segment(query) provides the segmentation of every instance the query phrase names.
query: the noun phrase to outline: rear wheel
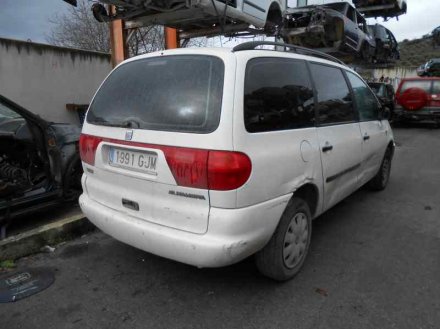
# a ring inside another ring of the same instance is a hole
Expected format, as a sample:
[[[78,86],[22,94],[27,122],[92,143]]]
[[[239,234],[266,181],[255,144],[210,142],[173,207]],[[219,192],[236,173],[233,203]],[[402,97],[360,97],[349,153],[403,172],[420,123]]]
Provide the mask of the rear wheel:
[[[302,198],[293,197],[290,201],[283,214],[276,230],[267,245],[260,251],[256,255],[256,264],[260,272],[264,275],[278,281],[284,281],[293,278],[299,271],[303,265],[309,248],[312,229],[312,221],[310,209],[307,203]]]
[[[388,183],[390,175],[391,170],[392,156],[392,152],[390,148],[388,148],[385,155],[378,173],[376,175],[368,184],[368,188],[369,187],[373,190],[380,191],[385,189]]]

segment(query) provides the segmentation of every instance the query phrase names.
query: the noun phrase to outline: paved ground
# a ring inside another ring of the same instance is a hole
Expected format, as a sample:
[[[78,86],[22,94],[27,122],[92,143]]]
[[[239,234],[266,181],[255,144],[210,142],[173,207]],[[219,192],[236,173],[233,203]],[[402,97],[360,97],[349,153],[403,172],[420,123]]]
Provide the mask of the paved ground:
[[[293,280],[282,285],[260,277],[251,259],[224,269],[198,269],[156,257],[122,244],[100,233],[93,234],[61,246],[54,253],[37,255],[20,261],[19,266],[51,266],[56,272],[56,282],[48,290],[19,302],[0,305],[1,328],[156,328],[351,328],[389,328],[440,328],[440,130],[420,128],[395,129],[398,145],[389,189],[380,193],[361,190],[314,222],[311,251],[302,272]]]

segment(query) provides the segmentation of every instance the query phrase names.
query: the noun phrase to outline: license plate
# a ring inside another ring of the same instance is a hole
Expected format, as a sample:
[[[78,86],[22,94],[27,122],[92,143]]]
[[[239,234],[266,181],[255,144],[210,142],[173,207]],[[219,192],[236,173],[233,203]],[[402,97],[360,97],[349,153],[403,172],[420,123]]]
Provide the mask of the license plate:
[[[109,163],[111,166],[123,168],[155,175],[157,175],[156,167],[157,165],[157,154],[153,152],[140,152],[123,149],[118,148],[110,147],[109,152]]]

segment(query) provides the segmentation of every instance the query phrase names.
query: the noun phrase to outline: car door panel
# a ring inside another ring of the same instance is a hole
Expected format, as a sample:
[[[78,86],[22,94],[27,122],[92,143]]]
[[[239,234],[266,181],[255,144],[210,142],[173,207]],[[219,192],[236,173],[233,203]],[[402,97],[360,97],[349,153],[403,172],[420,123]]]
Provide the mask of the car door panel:
[[[243,12],[259,19],[264,21],[266,19],[267,13],[267,7],[268,1],[260,0],[244,0],[243,3]]]
[[[324,210],[328,209],[353,192],[358,186],[358,177],[361,164],[361,138],[359,124],[356,120],[351,94],[345,78],[342,72],[339,68],[312,63],[310,69],[315,87],[317,120],[319,125],[317,130],[321,154],[321,159],[323,175],[324,195]]]
[[[385,152],[387,144],[389,129],[389,125],[384,121],[380,120],[380,115],[379,111],[380,107],[379,101],[371,90],[361,78],[350,72],[347,72],[347,76],[350,82],[352,88],[354,103],[360,119],[359,127],[362,138],[362,162],[359,179],[359,185],[363,185],[376,175],[382,162]]]
[[[318,128],[318,133],[321,152],[321,159],[323,171],[324,190],[325,192],[324,205],[325,211],[337,203],[352,193],[358,187],[358,177],[361,164],[361,137],[359,131],[359,123],[350,123],[334,126],[322,127]]]

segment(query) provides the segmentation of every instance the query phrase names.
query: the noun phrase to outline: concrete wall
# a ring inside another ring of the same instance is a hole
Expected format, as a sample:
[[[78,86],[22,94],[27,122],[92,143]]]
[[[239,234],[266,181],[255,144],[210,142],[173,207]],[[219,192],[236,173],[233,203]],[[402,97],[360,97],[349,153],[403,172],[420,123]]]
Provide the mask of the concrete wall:
[[[77,113],[66,110],[66,104],[70,103],[81,104],[88,104],[102,81],[111,70],[110,55],[96,52],[79,50],[0,38],[0,93],[33,112],[50,121],[59,122],[79,123]]]
[[[399,84],[402,79],[407,78],[417,77],[417,67],[394,66],[396,67],[371,68],[371,69],[356,67],[352,67],[355,71],[361,75],[366,81],[370,82],[379,82],[382,76],[388,83],[393,85],[396,90]]]
[[[379,80],[382,76],[385,78],[389,78],[389,81],[394,87],[396,89],[403,78],[417,77],[416,67],[393,67],[395,68],[390,68],[376,69],[372,70],[369,75],[372,79]]]

